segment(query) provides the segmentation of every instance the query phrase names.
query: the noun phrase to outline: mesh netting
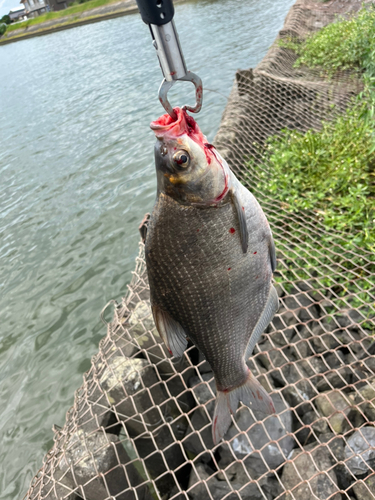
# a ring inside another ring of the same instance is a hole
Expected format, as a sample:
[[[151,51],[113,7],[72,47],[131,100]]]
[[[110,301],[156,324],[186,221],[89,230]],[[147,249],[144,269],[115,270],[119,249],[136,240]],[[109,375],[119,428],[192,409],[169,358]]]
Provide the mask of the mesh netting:
[[[361,88],[360,80],[348,71],[338,74],[329,83],[316,71],[292,68],[297,56],[275,43],[259,66],[253,70],[239,71],[215,143],[237,175],[257,196],[271,224],[278,253],[278,266],[275,278],[281,307],[248,361],[249,368],[271,395],[277,414],[264,418],[246,407],[240,407],[224,440],[214,447],[211,432],[215,393],[214,379],[210,367],[194,346],[190,345],[181,359],[171,358],[155,328],[151,314],[143,242],[127,297],[115,309],[114,318],[84,379],[62,429],[55,428],[54,446],[47,455],[26,496],[29,500],[78,499],[93,500],[170,499],[333,500],[348,499],[367,500],[375,497],[375,343],[373,339],[375,310],[374,255],[358,247],[347,248],[345,235],[329,232],[313,213],[289,213],[284,206],[256,189],[259,172],[268,168],[259,162],[259,148],[269,136],[287,127],[303,132],[311,128],[320,129],[321,121],[344,111]],[[344,15],[361,8],[361,2],[338,0],[316,3],[298,0],[289,13],[279,37],[301,38],[333,21],[337,12]],[[245,161],[254,158],[251,169]]]

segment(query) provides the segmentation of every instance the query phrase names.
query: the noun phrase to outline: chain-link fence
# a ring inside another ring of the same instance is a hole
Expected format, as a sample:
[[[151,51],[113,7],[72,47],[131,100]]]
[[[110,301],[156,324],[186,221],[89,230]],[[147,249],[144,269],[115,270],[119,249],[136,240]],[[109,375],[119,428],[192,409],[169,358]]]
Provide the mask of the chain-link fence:
[[[266,213],[273,230],[278,253],[278,267],[275,276],[281,307],[248,361],[248,366],[272,397],[277,414],[264,418],[243,405],[236,414],[224,441],[214,446],[211,435],[215,391],[212,371],[197,349],[191,345],[180,359],[171,358],[153,324],[142,242],[128,295],[115,309],[114,318],[84,379],[62,429],[55,429],[54,446],[47,455],[26,496],[28,500],[66,499],[73,500],[189,499],[308,500],[375,499],[375,343],[373,339],[375,311],[374,255],[353,245],[348,249],[344,235],[326,229],[313,212],[291,213],[279,202],[257,188],[259,173],[268,168],[259,162],[259,147],[270,136],[287,127],[303,132],[311,128],[319,129],[321,123],[346,109],[352,97],[361,91],[361,82],[347,71],[337,75],[330,81],[321,78],[318,71],[293,68],[296,55],[276,42],[255,70],[239,71],[215,143],[239,178],[254,192]],[[335,15],[359,11],[362,2],[338,0],[323,2],[296,0],[278,37],[301,38],[335,20]]]

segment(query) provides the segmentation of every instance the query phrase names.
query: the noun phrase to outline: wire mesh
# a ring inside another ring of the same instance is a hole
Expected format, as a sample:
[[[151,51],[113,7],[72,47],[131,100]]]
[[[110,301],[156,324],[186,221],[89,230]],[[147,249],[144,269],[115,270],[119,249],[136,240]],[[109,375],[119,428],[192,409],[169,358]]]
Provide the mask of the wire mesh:
[[[54,428],[54,446],[46,456],[25,497],[29,500],[65,499],[74,500],[220,499],[283,500],[367,500],[375,497],[375,342],[373,338],[375,310],[374,255],[359,247],[345,248],[345,235],[329,230],[310,212],[289,213],[283,205],[257,190],[258,171],[268,165],[246,166],[246,158],[258,158],[258,145],[285,127],[298,130],[319,129],[322,122],[345,110],[353,96],[361,91],[361,82],[347,70],[328,82],[315,71],[293,68],[296,55],[275,43],[255,70],[239,71],[215,143],[239,178],[257,196],[271,224],[277,248],[278,266],[275,276],[281,307],[248,361],[248,366],[272,397],[277,414],[265,417],[243,406],[237,411],[224,441],[214,446],[211,435],[215,390],[212,371],[197,349],[190,343],[182,359],[172,358],[155,329],[151,313],[143,242],[127,296],[115,307],[113,319],[79,390],[62,429]],[[336,15],[358,11],[362,2],[348,0],[321,2],[298,0],[289,13],[279,36],[301,38],[335,20]],[[145,237],[147,217],[140,232]]]

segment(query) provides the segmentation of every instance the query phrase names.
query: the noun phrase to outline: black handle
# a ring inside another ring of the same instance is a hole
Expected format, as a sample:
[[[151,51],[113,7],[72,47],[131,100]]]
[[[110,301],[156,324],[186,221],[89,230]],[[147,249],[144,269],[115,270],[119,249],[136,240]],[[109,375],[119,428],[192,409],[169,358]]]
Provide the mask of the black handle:
[[[139,10],[143,21],[147,24],[153,24],[159,26],[169,23],[173,19],[174,13],[174,8],[172,0],[136,0],[138,5]]]

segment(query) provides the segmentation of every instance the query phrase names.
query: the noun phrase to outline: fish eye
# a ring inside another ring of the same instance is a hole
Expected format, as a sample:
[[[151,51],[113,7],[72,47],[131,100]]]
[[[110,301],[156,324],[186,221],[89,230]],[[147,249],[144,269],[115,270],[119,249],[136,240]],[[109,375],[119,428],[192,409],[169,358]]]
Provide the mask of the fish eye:
[[[174,162],[181,168],[185,168],[189,165],[190,161],[190,157],[186,150],[179,150],[181,151],[176,152],[173,157]]]

